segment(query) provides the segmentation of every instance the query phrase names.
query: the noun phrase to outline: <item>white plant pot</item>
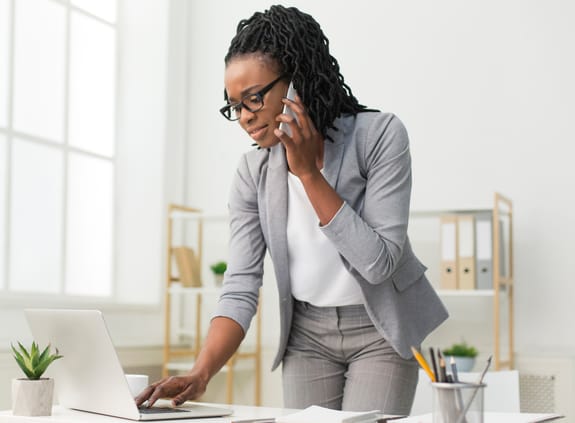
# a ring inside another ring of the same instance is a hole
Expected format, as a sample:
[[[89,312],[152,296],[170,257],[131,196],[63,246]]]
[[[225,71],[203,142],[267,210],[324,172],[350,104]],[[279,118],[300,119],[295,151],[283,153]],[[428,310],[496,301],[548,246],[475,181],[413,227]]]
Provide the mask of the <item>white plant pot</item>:
[[[214,274],[214,282],[217,287],[221,287],[223,283],[223,279],[224,275],[222,274]]]
[[[18,416],[51,416],[53,400],[54,380],[46,378],[36,380],[22,379],[12,379],[12,414]]]
[[[470,372],[472,371],[475,364],[475,357],[474,357],[453,356],[457,367],[458,372]],[[449,364],[451,356],[446,355],[445,358],[446,363],[449,367]]]

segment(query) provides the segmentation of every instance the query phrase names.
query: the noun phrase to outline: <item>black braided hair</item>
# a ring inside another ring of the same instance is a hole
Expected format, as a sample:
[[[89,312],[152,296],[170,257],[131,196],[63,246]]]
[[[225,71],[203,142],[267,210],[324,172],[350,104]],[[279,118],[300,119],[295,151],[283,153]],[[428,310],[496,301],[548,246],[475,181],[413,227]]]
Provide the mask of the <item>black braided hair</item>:
[[[236,56],[256,53],[272,59],[279,65],[279,74],[285,74],[291,79],[317,130],[325,137],[328,129],[333,128],[335,119],[342,114],[356,114],[365,111],[370,111],[353,96],[351,89],[344,81],[337,61],[329,52],[329,41],[322,31],[319,25],[311,15],[302,12],[294,7],[284,7],[280,5],[275,5],[263,12],[255,12],[252,17],[240,21],[225,58],[226,67]]]

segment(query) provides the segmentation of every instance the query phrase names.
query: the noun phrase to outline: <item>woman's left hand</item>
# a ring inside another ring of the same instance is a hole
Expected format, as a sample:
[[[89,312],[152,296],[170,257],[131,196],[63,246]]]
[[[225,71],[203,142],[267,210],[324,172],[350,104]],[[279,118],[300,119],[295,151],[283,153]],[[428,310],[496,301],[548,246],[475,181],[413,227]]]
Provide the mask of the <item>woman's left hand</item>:
[[[290,127],[292,133],[291,137],[276,127],[275,134],[283,144],[286,150],[286,155],[289,168],[292,173],[300,178],[313,174],[319,171],[322,159],[320,156],[323,150],[321,146],[323,139],[315,127],[310,117],[304,107],[299,96],[296,96],[294,101],[285,98],[281,100],[295,113],[296,117],[291,116],[283,113],[275,117],[277,121],[287,123]]]

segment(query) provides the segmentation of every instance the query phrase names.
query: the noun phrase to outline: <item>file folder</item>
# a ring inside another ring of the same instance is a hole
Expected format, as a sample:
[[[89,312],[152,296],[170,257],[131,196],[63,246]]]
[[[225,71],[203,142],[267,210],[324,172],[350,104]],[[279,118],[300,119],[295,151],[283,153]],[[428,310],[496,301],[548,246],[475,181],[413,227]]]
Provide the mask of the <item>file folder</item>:
[[[183,247],[173,247],[173,253],[175,258],[181,284],[185,287],[201,287],[202,285],[200,270],[200,264],[193,249],[181,246]]]
[[[475,217],[476,239],[476,265],[477,289],[483,290],[488,289],[493,289],[493,250],[492,227],[492,213],[478,213]]]
[[[441,251],[440,274],[440,285],[441,289],[452,290],[458,288],[457,255],[458,250],[457,223],[457,216],[453,215],[442,215],[440,218],[440,233]]]
[[[458,252],[457,256],[458,262],[457,266],[458,276],[458,289],[465,290],[474,290],[476,287],[476,274],[475,241],[475,219],[473,214],[467,214],[463,215],[459,215],[457,219]]]

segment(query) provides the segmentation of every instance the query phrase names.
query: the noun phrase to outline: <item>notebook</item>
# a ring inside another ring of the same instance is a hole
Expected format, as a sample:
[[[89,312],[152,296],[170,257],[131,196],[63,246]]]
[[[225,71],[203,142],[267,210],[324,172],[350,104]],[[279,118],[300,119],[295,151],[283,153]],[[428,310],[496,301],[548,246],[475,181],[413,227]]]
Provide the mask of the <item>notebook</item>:
[[[59,404],[67,408],[135,420],[161,420],[185,418],[197,418],[226,416],[232,413],[231,409],[208,406],[192,403],[186,403],[181,407],[176,408],[166,407],[153,407],[149,409],[138,409],[130,392],[128,384],[110,336],[102,313],[97,310],[33,309],[26,309],[25,314],[35,341],[43,345],[49,344],[58,349],[63,358],[52,363],[48,370],[55,381],[55,390]]]

